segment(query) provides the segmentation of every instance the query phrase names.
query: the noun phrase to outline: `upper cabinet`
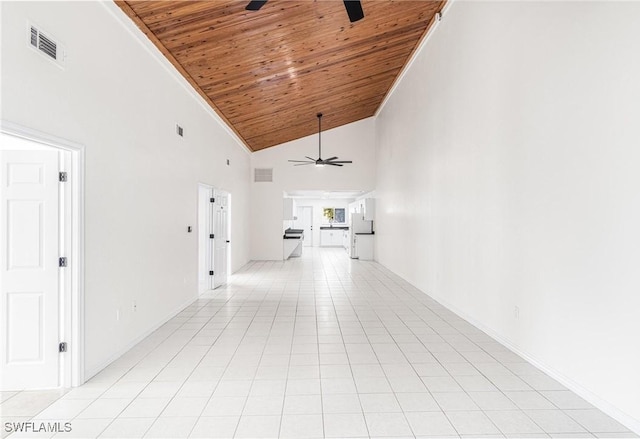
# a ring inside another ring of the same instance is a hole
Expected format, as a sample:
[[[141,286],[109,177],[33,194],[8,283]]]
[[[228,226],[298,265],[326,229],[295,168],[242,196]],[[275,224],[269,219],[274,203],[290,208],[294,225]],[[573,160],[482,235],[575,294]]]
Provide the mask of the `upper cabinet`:
[[[363,219],[366,220],[374,220],[375,214],[375,199],[373,198],[366,198],[363,200],[363,208],[361,211],[363,214]]]
[[[365,220],[374,220],[375,214],[375,198],[364,198],[355,201],[349,204],[349,209],[350,215],[357,215],[361,217]]]
[[[295,220],[296,218],[296,204],[294,198],[283,198],[283,220]]]

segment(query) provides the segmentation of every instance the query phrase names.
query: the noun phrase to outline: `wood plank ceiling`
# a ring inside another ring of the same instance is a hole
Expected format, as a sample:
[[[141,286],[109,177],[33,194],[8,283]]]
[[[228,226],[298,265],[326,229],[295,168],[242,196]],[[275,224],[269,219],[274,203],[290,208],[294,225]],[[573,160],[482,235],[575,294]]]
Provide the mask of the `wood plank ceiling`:
[[[116,4],[131,18],[179,71],[252,150],[256,151],[316,133],[317,129],[316,112],[323,112],[323,130],[340,126],[374,115],[438,12],[443,8],[444,1],[409,1],[365,0],[361,2],[365,15],[364,19],[350,24],[343,2],[334,0],[309,1],[271,0],[259,11],[245,11],[248,0],[177,1],[117,0]]]

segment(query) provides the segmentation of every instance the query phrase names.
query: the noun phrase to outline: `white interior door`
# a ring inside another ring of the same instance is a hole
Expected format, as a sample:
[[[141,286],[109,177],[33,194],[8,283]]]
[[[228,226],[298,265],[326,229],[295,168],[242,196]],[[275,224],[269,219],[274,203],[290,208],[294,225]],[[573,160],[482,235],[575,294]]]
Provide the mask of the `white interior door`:
[[[198,252],[199,256],[198,283],[198,289],[200,294],[206,291],[214,288],[212,271],[214,270],[213,262],[214,258],[214,248],[212,236],[214,232],[213,227],[213,204],[211,200],[214,196],[214,192],[212,187],[204,185],[200,185],[198,195]]]
[[[1,311],[1,326],[0,390],[15,390],[58,387],[59,383],[59,305],[60,301],[59,252],[59,152],[54,150],[1,150],[1,240],[3,244],[0,259]]]
[[[295,228],[304,230],[303,246],[308,247],[313,246],[313,206],[299,206],[297,209],[297,219],[295,223]]]
[[[228,264],[228,256],[229,238],[228,234],[229,226],[229,198],[228,194],[216,191],[215,198],[215,202],[213,203],[214,217],[214,289],[227,283]]]

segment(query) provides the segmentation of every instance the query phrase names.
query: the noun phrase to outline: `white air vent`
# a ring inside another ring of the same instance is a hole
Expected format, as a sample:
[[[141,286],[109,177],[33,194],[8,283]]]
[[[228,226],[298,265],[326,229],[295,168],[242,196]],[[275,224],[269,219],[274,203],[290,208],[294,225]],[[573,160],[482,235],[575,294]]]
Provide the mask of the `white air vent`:
[[[61,66],[62,64],[64,52],[58,43],[52,38],[46,35],[36,27],[30,24],[29,29],[29,42],[32,47],[48,57],[52,61]]]
[[[254,171],[254,182],[272,182],[273,180],[273,169],[271,168],[255,168]]]

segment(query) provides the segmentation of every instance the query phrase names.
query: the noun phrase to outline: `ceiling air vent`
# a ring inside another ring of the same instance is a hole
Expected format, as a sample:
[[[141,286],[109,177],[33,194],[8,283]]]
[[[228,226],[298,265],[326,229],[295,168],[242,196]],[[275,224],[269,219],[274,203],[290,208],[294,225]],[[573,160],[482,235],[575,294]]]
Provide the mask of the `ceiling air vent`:
[[[254,171],[254,182],[273,182],[273,169],[271,168],[255,168]]]
[[[30,34],[29,38],[30,44],[33,48],[48,56],[52,60],[61,65],[63,52],[58,43],[51,38],[42,33],[39,29],[32,25],[30,25]]]

